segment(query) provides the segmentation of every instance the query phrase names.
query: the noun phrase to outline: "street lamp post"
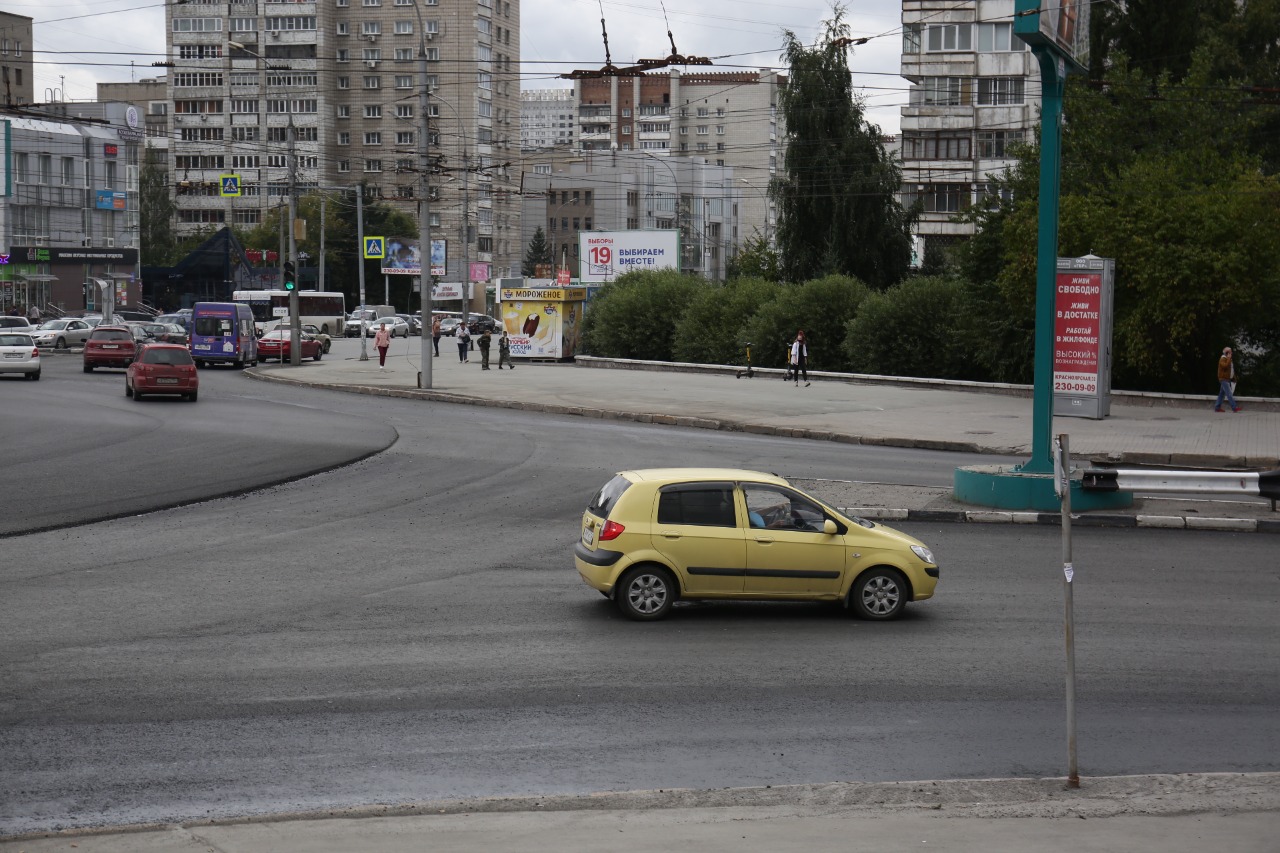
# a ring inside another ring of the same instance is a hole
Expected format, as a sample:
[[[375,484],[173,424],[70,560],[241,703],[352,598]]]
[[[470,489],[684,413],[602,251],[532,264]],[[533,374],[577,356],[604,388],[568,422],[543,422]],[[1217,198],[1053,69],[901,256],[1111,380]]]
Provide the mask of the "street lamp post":
[[[295,271],[295,280],[289,292],[290,334],[290,365],[296,367],[301,366],[301,329],[299,296],[296,278],[297,262],[296,219],[296,193],[297,173],[296,134],[290,100],[286,91],[283,96],[288,116],[287,135],[288,191],[288,266]],[[252,55],[262,63],[264,73],[276,70],[288,70],[289,66],[272,66],[265,57],[240,42],[229,40],[228,45]]]
[[[430,199],[429,180],[431,172],[429,150],[429,110],[430,106],[428,69],[425,42],[425,25],[420,8],[420,2],[416,2],[413,6],[419,25],[419,48],[418,57],[420,122],[418,152],[418,166],[421,182],[419,209],[419,248],[422,322],[424,326],[421,338],[419,388],[431,389],[433,380],[433,353],[431,337],[428,330],[433,318],[433,296],[431,290],[431,266],[432,254],[429,206]]]
[[[640,148],[639,153],[663,165],[668,171],[672,177],[674,192],[674,197],[673,218],[677,225],[677,230],[681,230],[680,228],[679,211],[681,202],[680,197],[679,181],[676,175],[674,168],[664,158],[660,158],[646,150]],[[679,262],[678,271],[683,271],[683,244],[681,250],[681,256],[678,260]]]

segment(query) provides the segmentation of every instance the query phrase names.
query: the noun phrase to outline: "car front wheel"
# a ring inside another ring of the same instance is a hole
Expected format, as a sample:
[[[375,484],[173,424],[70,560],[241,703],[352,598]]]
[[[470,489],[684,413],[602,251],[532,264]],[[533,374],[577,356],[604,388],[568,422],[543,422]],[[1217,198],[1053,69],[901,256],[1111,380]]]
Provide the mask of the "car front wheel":
[[[676,593],[674,579],[667,570],[654,566],[637,566],[626,571],[622,576],[615,590],[615,601],[621,613],[628,618],[637,621],[654,621],[664,618],[671,609]]]
[[[904,578],[898,571],[885,567],[869,569],[857,578],[850,593],[852,610],[861,618],[881,621],[894,619],[901,615],[909,596],[908,588]]]

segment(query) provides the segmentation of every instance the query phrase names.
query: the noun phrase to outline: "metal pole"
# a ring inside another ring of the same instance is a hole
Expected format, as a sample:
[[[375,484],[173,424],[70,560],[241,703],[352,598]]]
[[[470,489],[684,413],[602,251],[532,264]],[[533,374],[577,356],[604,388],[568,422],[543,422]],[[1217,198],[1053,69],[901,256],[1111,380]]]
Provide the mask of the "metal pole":
[[[327,196],[322,192],[320,198],[320,228],[318,282],[318,290],[325,291],[325,238],[326,218],[325,209]]]
[[[462,293],[463,311],[462,322],[469,328],[470,288],[469,245],[469,175],[470,169],[466,144],[466,129],[462,127],[463,149],[463,207],[462,211],[463,275]],[[461,124],[462,119],[459,114],[458,119]]]
[[[291,351],[290,360],[291,366],[300,367],[302,363],[300,305],[298,290],[296,230],[296,180],[297,176],[296,135],[290,101],[286,100],[286,105],[289,109],[288,138],[289,183],[288,192],[288,231],[289,261],[294,265],[294,287],[289,293],[289,298]]]
[[[1074,568],[1072,563],[1070,466],[1069,437],[1064,432],[1057,439],[1058,463],[1061,495],[1062,554],[1064,595],[1064,626],[1066,665],[1066,712],[1068,763],[1068,788],[1080,788],[1077,758],[1076,712],[1075,703],[1075,669],[1073,591]]]
[[[430,329],[433,318],[433,298],[431,290],[431,262],[432,252],[430,232],[430,190],[429,179],[431,170],[429,150],[429,82],[424,25],[419,4],[415,3],[414,8],[418,18],[420,39],[418,57],[420,122],[418,152],[418,165],[421,184],[419,207],[419,248],[422,325],[420,356],[419,388],[431,389],[433,380],[433,353]]]
[[[356,193],[358,244],[358,273],[360,304],[360,318],[357,322],[358,334],[360,341],[360,350],[359,361],[368,361],[364,314],[366,307],[364,246],[363,213],[363,186],[357,186]]]
[[[389,294],[389,274],[384,274],[384,305],[391,305]]]

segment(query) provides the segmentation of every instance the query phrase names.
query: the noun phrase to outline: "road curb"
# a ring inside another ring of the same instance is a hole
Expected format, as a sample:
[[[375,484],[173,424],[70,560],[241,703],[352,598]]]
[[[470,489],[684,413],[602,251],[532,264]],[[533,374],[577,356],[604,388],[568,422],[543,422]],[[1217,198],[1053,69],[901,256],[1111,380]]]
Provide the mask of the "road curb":
[[[1088,527],[1169,529],[1261,533],[1280,533],[1280,520],[1138,515],[1130,515],[1114,513],[1080,514],[1072,513],[1073,525]],[[995,523],[1061,525],[1061,514],[1053,512],[1027,512],[980,510],[936,510],[876,507],[839,507],[842,513],[871,520],[891,522],[932,522],[990,524]]]

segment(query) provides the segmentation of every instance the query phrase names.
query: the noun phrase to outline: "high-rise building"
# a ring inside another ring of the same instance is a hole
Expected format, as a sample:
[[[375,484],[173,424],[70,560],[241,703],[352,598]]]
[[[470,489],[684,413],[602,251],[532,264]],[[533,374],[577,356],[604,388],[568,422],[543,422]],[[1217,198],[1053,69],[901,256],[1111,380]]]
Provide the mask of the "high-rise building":
[[[711,165],[733,167],[734,180],[742,189],[739,216],[741,238],[757,236],[772,238],[777,212],[766,191],[779,166],[785,146],[785,131],[778,108],[778,90],[787,83],[785,76],[764,68],[758,72],[713,72],[672,70],[663,72],[649,72],[628,76],[577,80],[576,95],[578,145],[583,151],[640,150],[663,158],[668,155],[701,158]]]
[[[575,114],[573,89],[556,89],[526,90],[521,92],[520,138],[521,150],[526,151],[562,146],[572,146],[575,136]]]
[[[127,83],[97,83],[97,101],[101,103],[121,103],[133,105],[143,118],[146,137],[145,141],[146,147],[145,161],[153,163],[167,170],[171,134],[169,116],[168,86],[166,76],[160,76]]]
[[[6,12],[0,10],[0,105],[12,107],[34,103],[33,61],[32,56],[33,18]]]
[[[366,199],[380,200],[416,217],[423,192],[417,153],[421,133],[419,51],[425,49],[430,103],[429,151],[443,170],[431,176],[429,214],[433,239],[448,239],[448,278],[460,276],[463,260],[490,263],[496,276],[519,263],[516,172],[509,163],[517,154],[519,105],[519,0],[336,0],[321,2],[234,0],[228,5],[170,4],[165,7],[172,70],[169,77],[174,139],[170,161],[180,229],[193,230],[210,224],[252,227],[286,201],[289,182],[289,141],[292,134],[297,158],[296,185],[300,195],[317,188],[364,186]],[[239,174],[241,197],[221,198],[218,175]]]
[[[957,214],[992,191],[990,175],[999,174],[1015,162],[1009,155],[1009,145],[1031,140],[1039,111],[1039,69],[1030,50],[1013,33],[1014,0],[904,0],[902,16],[904,38],[900,74],[912,83],[908,103],[901,111],[901,149],[903,164],[903,201],[909,205],[920,199],[924,209],[917,230],[923,241],[920,256],[932,245],[944,246],[973,234],[973,224],[954,221]]]

